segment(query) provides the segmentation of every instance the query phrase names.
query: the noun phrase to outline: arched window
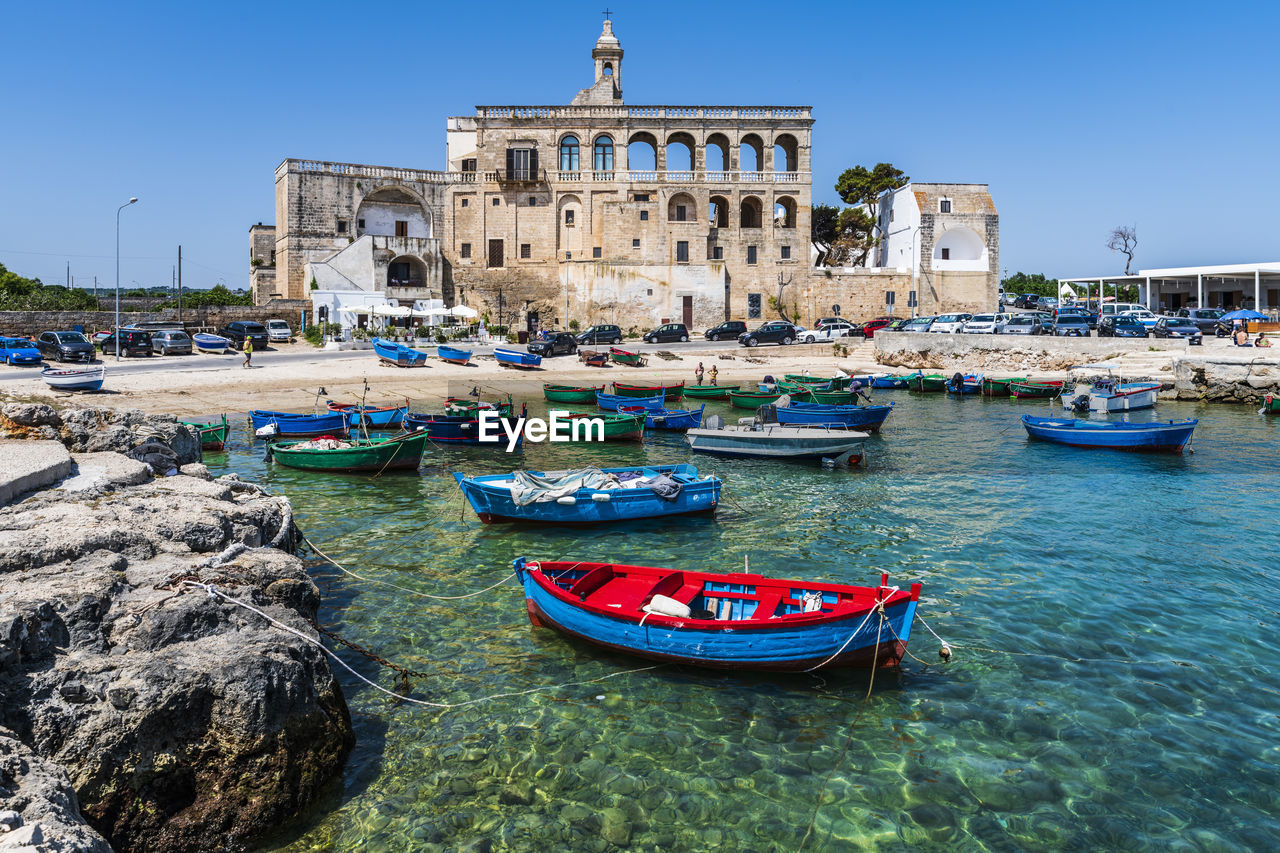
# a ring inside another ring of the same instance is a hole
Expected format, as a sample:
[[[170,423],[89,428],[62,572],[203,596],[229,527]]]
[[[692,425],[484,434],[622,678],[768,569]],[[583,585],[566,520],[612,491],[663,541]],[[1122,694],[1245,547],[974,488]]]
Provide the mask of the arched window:
[[[568,135],[562,139],[560,146],[560,170],[574,172],[578,171],[580,167],[579,152],[579,141],[576,136]]]
[[[611,63],[605,63],[603,67],[603,76],[613,76],[614,71]]]
[[[762,207],[760,199],[750,196],[743,198],[740,207],[740,227],[745,228],[758,228],[762,227]]]
[[[614,167],[614,153],[613,140],[608,135],[597,138],[594,144],[594,156],[593,167],[595,171],[612,171]]]
[[[729,224],[729,213],[727,200],[721,196],[712,196],[710,200],[710,223],[712,227],[719,228],[727,228]]]

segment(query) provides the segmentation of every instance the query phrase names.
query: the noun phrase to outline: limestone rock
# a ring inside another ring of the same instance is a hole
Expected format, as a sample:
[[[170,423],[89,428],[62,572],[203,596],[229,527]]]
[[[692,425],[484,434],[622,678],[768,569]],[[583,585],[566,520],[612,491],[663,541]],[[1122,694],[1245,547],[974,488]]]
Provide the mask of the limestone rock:
[[[0,408],[0,438],[39,438],[60,440],[72,452],[128,451],[149,438],[157,438],[170,447],[177,456],[180,464],[197,463],[201,458],[199,437],[192,429],[167,416],[148,415],[136,410],[88,409],[71,409],[60,412],[50,406],[41,404],[9,403]]]
[[[10,830],[0,835],[0,849],[13,849],[28,845],[41,850],[87,853],[110,853],[111,848],[105,839],[85,823],[69,778],[63,769],[40,757],[16,738],[13,732],[0,728],[0,810],[0,824]]]

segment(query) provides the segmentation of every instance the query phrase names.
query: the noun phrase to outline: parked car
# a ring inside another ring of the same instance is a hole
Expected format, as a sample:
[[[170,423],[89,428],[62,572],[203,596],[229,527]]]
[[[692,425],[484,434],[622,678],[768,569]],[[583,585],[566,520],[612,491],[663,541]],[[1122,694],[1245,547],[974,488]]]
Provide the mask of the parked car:
[[[1039,297],[1037,294],[1029,293],[1024,293],[1015,298],[1013,305],[1017,308],[1028,309],[1033,307]]]
[[[537,339],[530,341],[527,345],[528,352],[547,357],[567,354],[572,355],[577,352],[577,339],[571,332],[544,331]]]
[[[716,341],[723,339],[736,339],[738,336],[747,331],[747,324],[742,321],[727,321],[705,331],[704,336],[707,340]]]
[[[1010,301],[1002,285],[998,288],[997,307],[1002,308]]]
[[[905,323],[899,330],[905,332],[928,332],[935,318],[932,316],[923,316],[914,318]]]
[[[233,321],[217,333],[230,340],[236,349],[243,349],[245,341],[251,341],[255,350],[262,349],[268,347],[269,337],[266,327],[262,324],[255,321]]]
[[[1101,316],[1116,315],[1124,313],[1128,311],[1140,309],[1145,306],[1134,303],[1111,302],[1102,304],[1100,310]]]
[[[820,341],[829,341],[853,335],[855,330],[854,326],[848,322],[827,323],[818,329],[802,331],[797,330],[798,339],[806,343],[814,343]]]
[[[96,355],[94,347],[82,333],[71,331],[46,331],[37,338],[36,345],[44,358],[51,358],[57,362],[74,361],[92,362]]]
[[[849,322],[845,318],[835,317],[827,317],[816,320],[815,322],[814,329],[820,329],[829,324],[841,322]]]
[[[938,315],[928,330],[932,333],[954,333],[959,332],[964,323],[971,318],[972,315],[967,313],[954,313]]]
[[[900,331],[910,322],[912,318],[899,318],[874,331]]]
[[[0,360],[10,365],[31,364],[39,364],[43,361],[41,353],[33,341],[25,338],[7,337],[0,337]]]
[[[1135,318],[1122,315],[1105,315],[1100,318],[1097,332],[1099,337],[1138,337],[1145,338],[1149,336],[1148,328]]]
[[[1090,330],[1086,316],[1073,312],[1060,312],[1053,322],[1050,331],[1053,336],[1061,336],[1090,337]]]
[[[643,340],[648,343],[658,343],[678,341],[686,343],[689,339],[687,327],[682,323],[668,323],[648,332],[643,336]]]
[[[783,321],[771,321],[764,324],[753,331],[746,332],[739,336],[739,344],[743,346],[754,347],[762,343],[778,343],[782,345],[789,345],[795,342],[797,338],[796,328],[793,324]]]
[[[1161,317],[1152,330],[1152,336],[1158,338],[1186,338],[1191,345],[1201,345],[1203,333],[1199,327],[1188,318]]]
[[[292,332],[291,328],[287,322],[281,319],[269,319],[266,325],[270,342],[281,342],[288,343],[292,338]]]
[[[615,345],[622,343],[623,336],[619,326],[612,324],[598,324],[590,327],[577,336],[577,344],[597,344],[606,343]]]
[[[120,333],[119,354],[123,356],[149,356],[153,353],[152,340],[152,335],[150,331],[128,328],[121,328]],[[99,347],[104,355],[114,355],[117,350],[115,333],[111,333],[100,342]]]
[[[96,347],[100,346],[102,340],[114,334],[108,330],[104,330],[93,333],[89,338],[92,344]]]
[[[995,334],[998,323],[1012,315],[1002,314],[982,314],[974,315],[963,323],[959,331],[968,334]]]
[[[1074,306],[1070,306],[1065,308],[1060,308],[1056,313],[1056,317],[1069,316],[1077,316],[1082,318],[1091,329],[1096,328],[1098,317],[1096,313],[1086,308]]]
[[[1004,335],[1042,335],[1047,333],[1047,326],[1043,317],[1033,314],[1020,314],[1010,316],[1002,323],[997,323],[995,334]]]
[[[1215,331],[1218,321],[1226,312],[1220,309],[1200,308],[1182,308],[1175,313],[1178,318],[1186,319],[1195,324],[1203,333]]]
[[[192,353],[193,342],[191,338],[184,330],[166,329],[152,332],[152,351],[162,355],[188,355]]]
[[[1148,309],[1142,308],[1124,312],[1120,316],[1130,317],[1139,321],[1149,330],[1153,328],[1160,318]]]
[[[1027,307],[1032,307],[1042,311],[1052,312],[1057,309],[1059,302],[1058,297],[1048,296],[1038,296],[1034,304]]]
[[[887,328],[896,322],[904,318],[897,318],[890,316],[881,316],[858,325],[854,326],[851,334],[856,335],[860,335],[866,338],[870,339],[874,337],[875,332]]]

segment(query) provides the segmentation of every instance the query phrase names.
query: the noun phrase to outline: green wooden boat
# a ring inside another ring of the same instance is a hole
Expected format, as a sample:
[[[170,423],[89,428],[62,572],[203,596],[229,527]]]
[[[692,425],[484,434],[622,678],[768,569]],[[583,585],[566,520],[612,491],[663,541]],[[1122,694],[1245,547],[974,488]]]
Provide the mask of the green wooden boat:
[[[341,442],[350,446],[332,449],[324,449],[305,446],[314,444],[315,440],[279,442],[268,446],[268,458],[282,465],[293,468],[331,472],[380,472],[386,470],[417,470],[429,435],[424,431],[382,439],[355,439]]]
[[[660,393],[664,395],[664,401],[675,401],[680,399],[683,395],[685,388],[684,382],[666,385],[660,383],[640,384],[613,382],[614,393],[619,396],[649,399],[656,396]]]
[[[802,396],[806,396],[816,389],[799,383],[782,380],[775,383],[777,388],[784,393],[797,397]]]
[[[830,390],[838,390],[848,387],[850,377],[840,377],[839,380],[828,378],[815,377],[804,374],[784,374],[785,381],[803,385],[807,387],[818,386],[829,386]]]
[[[782,389],[774,392],[754,391],[739,391],[730,392],[729,399],[733,407],[753,410],[760,406],[774,403],[785,393]]]
[[[739,390],[740,386],[736,385],[731,386],[723,385],[698,385],[690,386],[686,385],[684,389],[684,395],[691,398],[707,400],[727,400],[730,393]]]
[[[853,391],[846,390],[834,390],[830,391],[813,391],[810,393],[811,401],[816,403],[840,405],[856,403],[857,398]]]
[[[572,419],[598,419],[604,421],[603,432],[604,440],[641,440],[644,432],[645,412],[634,415],[622,413],[598,412],[569,412],[565,417]],[[570,427],[569,433],[572,441],[583,442],[583,430],[579,428],[576,432]],[[593,427],[586,431],[592,437],[588,440],[594,441],[597,433]]]
[[[595,395],[597,391],[603,391],[605,386],[591,387],[560,385],[543,383],[544,398],[548,401],[566,403],[581,403],[594,404],[596,399]]]
[[[1262,407],[1262,411],[1268,413],[1280,413],[1280,395],[1269,394],[1264,397]]]
[[[1050,398],[1059,396],[1062,392],[1064,385],[1063,381],[1056,381],[1042,382],[1014,380],[1010,382],[1009,387],[1011,395],[1019,399],[1032,398]]]
[[[647,363],[647,359],[639,353],[623,350],[616,348],[609,349],[609,357],[613,362],[636,367],[643,366]]]
[[[918,374],[911,377],[911,389],[923,392],[941,392],[945,390],[945,384],[948,378],[941,374]]]
[[[981,392],[984,396],[1000,397],[1009,395],[1010,391],[1009,387],[1011,382],[1025,382],[1027,377],[1018,377],[998,379],[983,376]]]
[[[223,415],[220,423],[179,422],[198,432],[202,450],[222,450],[229,435],[229,426],[227,418]]]

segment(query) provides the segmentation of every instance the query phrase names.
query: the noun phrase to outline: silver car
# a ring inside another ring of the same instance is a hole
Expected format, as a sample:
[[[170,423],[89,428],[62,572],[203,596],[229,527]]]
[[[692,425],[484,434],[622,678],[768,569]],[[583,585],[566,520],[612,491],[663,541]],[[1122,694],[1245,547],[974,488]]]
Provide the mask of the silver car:
[[[1008,319],[1010,314],[981,314],[975,315],[965,322],[960,329],[960,332],[970,334],[995,334],[998,324]]]
[[[1032,314],[1018,314],[1010,317],[1002,323],[997,324],[995,333],[1003,335],[1042,335],[1048,333],[1044,323],[1039,316]]]
[[[177,330],[158,330],[151,333],[151,348],[154,353],[165,355],[184,354],[189,356],[192,352],[192,339],[185,331]]]

